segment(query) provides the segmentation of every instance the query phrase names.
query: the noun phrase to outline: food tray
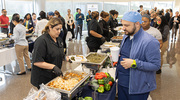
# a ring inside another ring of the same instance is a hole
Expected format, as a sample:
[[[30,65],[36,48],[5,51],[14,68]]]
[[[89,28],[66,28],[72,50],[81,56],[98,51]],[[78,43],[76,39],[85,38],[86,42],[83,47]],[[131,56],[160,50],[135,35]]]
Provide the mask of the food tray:
[[[114,42],[121,42],[123,40],[123,36],[115,36],[111,38],[111,41]]]
[[[82,55],[72,55],[68,56],[70,60],[74,63],[75,62],[86,62],[87,61],[86,57],[85,57]],[[74,57],[74,60],[71,58]]]
[[[68,72],[72,72],[77,74],[82,75],[82,73],[84,73],[83,76],[84,78],[77,83],[70,91],[62,89],[56,88],[55,88],[48,86],[49,83],[57,79],[58,77],[55,78],[46,84],[47,87],[55,90],[62,93],[62,94],[67,95],[69,100],[72,98],[79,92],[78,89],[81,84],[86,81],[86,80],[90,75],[91,74],[84,72],[80,71],[76,71],[72,70],[74,71],[66,71],[64,74],[64,75]]]
[[[108,49],[112,47],[118,47],[120,43],[107,42],[105,42],[102,46],[101,44],[101,48],[104,49]]]
[[[105,62],[108,57],[109,56],[105,53],[99,53],[91,52],[86,56],[87,62],[84,62],[81,64],[86,66],[85,67],[95,70],[99,70],[102,66],[104,62]],[[91,54],[96,54],[105,56],[103,60],[101,62],[97,63],[92,62],[88,61],[88,56],[93,55]]]
[[[99,53],[91,52],[86,56],[87,62],[84,62],[84,64],[91,64],[98,65],[102,65],[104,62],[108,57],[109,56],[105,53]],[[98,63],[89,61],[88,57],[90,57],[92,55],[95,54],[99,55],[104,56],[104,59],[103,59],[99,62]]]
[[[10,39],[6,38],[2,38],[4,39],[0,39],[0,46],[2,46],[6,44],[6,42]]]

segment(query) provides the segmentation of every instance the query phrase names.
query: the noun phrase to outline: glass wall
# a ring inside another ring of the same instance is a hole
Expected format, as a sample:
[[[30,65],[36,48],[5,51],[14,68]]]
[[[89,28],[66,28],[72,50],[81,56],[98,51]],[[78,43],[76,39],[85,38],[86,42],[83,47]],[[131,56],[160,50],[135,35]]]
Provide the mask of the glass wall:
[[[31,1],[17,1],[9,0],[5,0],[6,10],[7,10],[7,14],[10,20],[11,20],[12,15],[15,13],[19,13],[21,18],[25,18],[23,17],[28,13],[32,13],[33,11],[33,2]]]
[[[158,7],[156,8],[160,10],[164,9],[164,11],[167,9],[171,9],[169,8],[173,9],[173,2],[154,2],[154,7]]]
[[[87,13],[89,9],[94,10],[96,10],[100,12],[103,10],[107,12],[108,12],[113,9],[118,11],[119,13],[118,20],[120,20],[125,12],[132,10],[136,11],[138,10],[140,5],[142,5],[144,6],[144,10],[150,10],[156,7],[161,10],[162,9],[166,10],[167,9],[171,8],[174,9],[176,9],[172,7],[174,2],[168,2],[150,1],[140,1],[122,2],[77,2],[73,0],[74,1],[67,0],[69,1],[46,0],[45,9],[46,12],[58,10],[63,17],[65,17],[67,14],[67,9],[71,9],[71,13],[74,15],[76,11],[76,8],[81,8],[81,10],[85,17],[86,17]],[[26,13],[31,13],[34,11],[33,7],[35,3],[34,4],[34,0],[0,0],[0,6],[2,9],[2,2],[5,2],[5,6],[7,11],[7,13],[11,21],[11,16],[15,13],[19,13],[22,19],[24,17]],[[85,30],[87,29],[86,25],[86,21],[84,21],[84,25],[83,29]]]
[[[129,11],[129,3],[127,2],[113,2],[115,3],[109,2],[104,2],[104,11],[109,12],[110,10],[114,10],[118,11],[119,15],[118,18],[118,20],[119,22],[125,12]],[[113,8],[112,9],[112,7],[113,7]]]
[[[140,9],[139,6],[142,5],[143,5],[143,9],[146,10],[151,10],[153,5],[153,2],[144,2],[140,1],[142,2],[138,1],[135,1],[131,2],[131,10],[132,10],[136,11]]]
[[[96,9],[96,11],[97,11],[101,12],[103,9],[103,3],[101,2],[73,2],[73,12],[75,13],[76,12],[76,8],[80,8],[82,13],[84,14],[85,18],[83,25],[83,30],[87,30],[87,25],[86,18],[88,11],[88,10],[92,10],[92,11]],[[93,6],[95,7],[90,7]]]
[[[72,2],[64,2],[50,1],[46,1],[46,10],[47,12],[52,11],[54,12],[56,10],[60,12],[61,16],[65,17],[67,14],[67,9],[72,9]]]

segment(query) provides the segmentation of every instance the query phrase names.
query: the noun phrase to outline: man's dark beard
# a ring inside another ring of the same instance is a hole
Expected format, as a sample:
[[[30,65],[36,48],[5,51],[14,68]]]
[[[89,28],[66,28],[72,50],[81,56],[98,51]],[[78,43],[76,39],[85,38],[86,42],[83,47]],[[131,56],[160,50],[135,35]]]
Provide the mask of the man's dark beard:
[[[129,32],[125,30],[123,30],[129,33],[127,34],[126,35],[130,36],[134,34],[136,29],[135,25],[134,23],[134,27],[132,32]]]

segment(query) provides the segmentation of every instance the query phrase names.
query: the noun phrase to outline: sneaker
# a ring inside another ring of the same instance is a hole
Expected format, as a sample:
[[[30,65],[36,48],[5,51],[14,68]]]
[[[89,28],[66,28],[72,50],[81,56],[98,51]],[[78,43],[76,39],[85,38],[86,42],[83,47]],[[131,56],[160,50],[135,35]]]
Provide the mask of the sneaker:
[[[160,73],[162,72],[160,68],[157,72],[156,70],[156,74],[162,74]]]

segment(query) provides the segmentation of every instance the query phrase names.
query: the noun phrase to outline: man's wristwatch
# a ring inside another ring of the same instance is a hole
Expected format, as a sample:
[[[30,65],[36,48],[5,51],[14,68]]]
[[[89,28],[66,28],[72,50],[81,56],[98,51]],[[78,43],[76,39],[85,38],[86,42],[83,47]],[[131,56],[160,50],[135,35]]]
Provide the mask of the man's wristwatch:
[[[131,68],[136,68],[137,67],[136,62],[134,59],[132,65],[131,63]]]

